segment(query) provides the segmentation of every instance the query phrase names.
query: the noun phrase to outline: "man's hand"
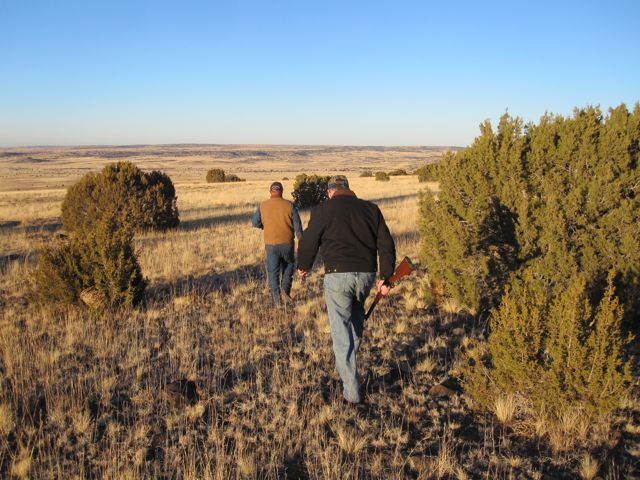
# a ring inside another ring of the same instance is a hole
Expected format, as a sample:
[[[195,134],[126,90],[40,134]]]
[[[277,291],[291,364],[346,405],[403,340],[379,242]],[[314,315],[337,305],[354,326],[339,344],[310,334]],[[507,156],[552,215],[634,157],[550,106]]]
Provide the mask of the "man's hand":
[[[301,269],[298,269],[297,271],[299,276],[303,278],[307,277],[309,274],[309,272]]]
[[[389,292],[391,288],[391,286],[387,284],[385,284],[385,280],[378,280],[377,285],[377,293],[379,293],[383,296],[386,296]]]

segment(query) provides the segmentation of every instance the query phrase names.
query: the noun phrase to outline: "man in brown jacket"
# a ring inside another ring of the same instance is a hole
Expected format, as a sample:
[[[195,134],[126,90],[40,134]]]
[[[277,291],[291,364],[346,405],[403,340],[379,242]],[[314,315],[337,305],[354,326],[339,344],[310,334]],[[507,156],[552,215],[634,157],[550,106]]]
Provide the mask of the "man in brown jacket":
[[[266,254],[266,263],[269,286],[274,304],[281,304],[281,287],[288,299],[290,294],[295,267],[294,242],[294,233],[299,240],[303,234],[298,210],[293,203],[282,198],[284,188],[280,182],[273,182],[270,187],[270,198],[259,205],[252,218],[252,223],[254,227],[263,229]]]

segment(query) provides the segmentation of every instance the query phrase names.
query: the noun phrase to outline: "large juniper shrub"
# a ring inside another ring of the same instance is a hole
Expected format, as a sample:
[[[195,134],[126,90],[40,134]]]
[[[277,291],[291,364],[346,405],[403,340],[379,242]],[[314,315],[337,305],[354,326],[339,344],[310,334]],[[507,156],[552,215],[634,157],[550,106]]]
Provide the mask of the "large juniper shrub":
[[[91,231],[107,209],[113,209],[119,221],[138,230],[149,229],[165,229],[175,227],[179,224],[179,216],[176,202],[175,189],[171,180],[166,174],[155,170],[146,174],[129,161],[106,165],[100,173],[91,173],[84,176],[76,183],[69,188],[62,205],[62,218],[65,229],[69,232]]]
[[[640,104],[631,113],[623,104],[603,116],[598,108],[577,109],[572,117],[545,115],[538,124],[523,125],[522,120],[503,115],[495,132],[487,122],[470,148],[444,158],[438,170],[441,191],[436,195],[426,190],[420,197],[421,258],[429,269],[431,298],[448,297],[480,315],[489,315],[490,333],[487,354],[471,359],[464,375],[468,392],[479,407],[490,408],[496,397],[506,392],[522,399],[527,408],[558,421],[570,410],[592,420],[611,412],[628,389],[629,371],[622,318],[637,329],[640,268],[640,249],[636,248],[640,232],[640,176],[637,163],[640,146]]]
[[[133,238],[135,231],[150,228],[165,229],[178,225],[175,190],[169,177],[160,172],[144,173],[131,163],[122,162],[108,165],[100,173],[86,175],[69,188],[63,204],[63,223],[69,234],[68,241],[58,246],[47,249],[41,254],[35,274],[35,279],[40,300],[47,302],[77,303],[81,301],[94,307],[123,306],[134,305],[141,300],[146,285],[134,251]]]
[[[304,173],[296,176],[292,196],[297,207],[302,208],[310,208],[326,200],[327,198],[327,186],[330,176],[312,175],[308,175]]]
[[[610,111],[606,119],[597,108],[577,110],[573,118],[547,115],[537,124],[524,127],[520,119],[503,116],[495,133],[487,122],[481,126],[481,134],[468,149],[444,158],[440,167],[440,192],[436,195],[428,191],[422,194],[420,204],[421,255],[430,272],[431,280],[447,295],[473,310],[487,311],[499,303],[501,293],[511,274],[535,263],[539,275],[550,285],[564,289],[574,272],[585,272],[587,279],[587,291],[593,290],[592,300],[596,301],[603,290],[609,270],[617,272],[615,285],[629,319],[638,313],[638,287],[640,275],[640,249],[636,248],[640,232],[638,191],[640,178],[637,166],[640,132],[640,105],[631,114],[624,105]]]

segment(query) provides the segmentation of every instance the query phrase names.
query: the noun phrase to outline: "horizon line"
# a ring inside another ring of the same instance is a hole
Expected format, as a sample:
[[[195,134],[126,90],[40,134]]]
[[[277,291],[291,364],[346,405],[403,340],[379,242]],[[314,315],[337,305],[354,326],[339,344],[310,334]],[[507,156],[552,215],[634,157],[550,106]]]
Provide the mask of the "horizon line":
[[[440,148],[463,149],[467,146],[449,145],[433,145],[405,144],[383,145],[333,144],[273,143],[202,143],[188,142],[182,143],[158,143],[110,144],[65,144],[31,145],[0,145],[0,149],[35,149],[39,148],[43,149],[48,148],[127,148],[157,146],[162,146],[166,147],[175,146],[218,146],[231,147],[235,146],[240,147],[344,147],[367,148]]]

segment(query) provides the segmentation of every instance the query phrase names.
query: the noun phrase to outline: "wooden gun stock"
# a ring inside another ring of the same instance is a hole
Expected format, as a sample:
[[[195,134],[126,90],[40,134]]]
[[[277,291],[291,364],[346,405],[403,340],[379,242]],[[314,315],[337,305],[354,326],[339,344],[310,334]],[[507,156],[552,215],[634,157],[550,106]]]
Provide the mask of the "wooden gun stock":
[[[415,267],[409,258],[406,256],[398,266],[392,275],[385,280],[392,285],[400,279],[415,270]],[[365,320],[369,318],[375,307],[379,301],[383,296],[382,294],[378,292],[375,297],[365,316]]]

